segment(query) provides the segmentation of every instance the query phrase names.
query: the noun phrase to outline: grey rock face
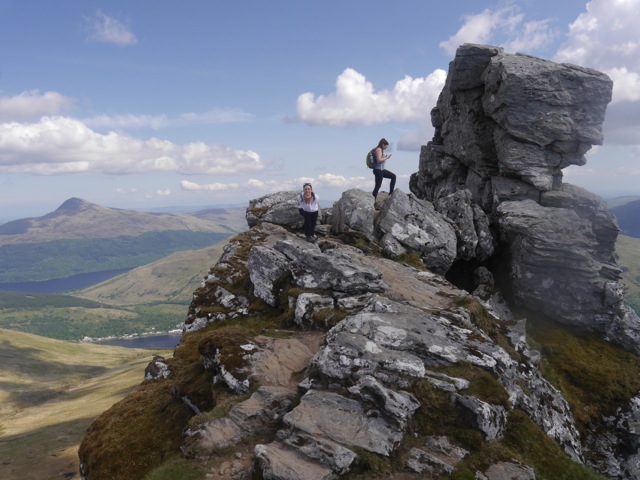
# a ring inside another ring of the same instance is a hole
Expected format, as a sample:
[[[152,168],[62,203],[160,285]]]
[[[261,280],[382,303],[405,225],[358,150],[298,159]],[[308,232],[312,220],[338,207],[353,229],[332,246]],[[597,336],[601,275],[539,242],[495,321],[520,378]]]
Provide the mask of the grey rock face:
[[[274,290],[274,283],[281,279],[288,271],[288,261],[286,257],[275,249],[259,246],[255,246],[250,252],[248,262],[248,266],[254,290],[254,295],[272,306],[276,306],[276,298]]]
[[[381,279],[381,273],[361,262],[363,255],[361,251],[347,246],[335,244],[326,245],[323,252],[316,246],[307,242],[286,240],[277,242],[273,248],[283,254],[291,263],[291,273],[296,284],[302,288],[323,289],[329,289],[350,294],[357,294],[367,292],[383,292],[387,287]]]
[[[421,431],[418,421],[445,413],[488,441],[501,443],[516,410],[529,418],[575,462],[585,462],[611,478],[630,480],[640,475],[640,400],[633,398],[582,439],[567,400],[540,372],[546,352],[529,348],[525,318],[517,317],[506,300],[572,325],[588,328],[636,353],[640,348],[640,321],[624,302],[613,250],[619,229],[599,197],[561,182],[562,167],[581,163],[589,146],[601,141],[600,125],[610,93],[610,81],[598,72],[505,53],[500,48],[464,45],[458,51],[432,119],[437,130],[432,142],[422,149],[418,173],[411,178],[412,195],[399,191],[378,197],[378,213],[368,192],[348,190],[334,207],[317,244],[309,244],[293,232],[300,221],[293,192],[276,193],[251,202],[246,216],[251,229],[233,239],[194,295],[184,327],[183,352],[167,381],[175,382],[172,401],[181,401],[198,415],[199,426],[186,429],[185,453],[204,451],[216,456],[238,445],[252,445],[254,457],[235,476],[281,480],[333,480],[349,473],[359,461],[393,459],[402,445],[404,475],[428,478],[450,475],[468,453],[451,438]],[[206,395],[214,388],[242,396],[223,418],[207,417],[196,397],[180,393],[176,371],[204,371]],[[478,480],[536,479],[532,468],[514,461],[501,461],[473,473]],[[441,274],[466,263],[473,296],[449,283]],[[278,317],[277,332],[245,333],[241,327],[245,318],[252,324],[261,317]],[[419,270],[389,258],[417,252],[432,271]],[[340,242],[341,233],[357,231],[371,243],[361,250]],[[234,319],[226,324],[241,340],[230,342],[209,324]],[[160,358],[156,360],[150,377],[163,382]],[[431,394],[448,404],[446,413],[430,402]]]
[[[640,353],[640,320],[628,307],[624,301],[624,288],[617,282],[619,269],[616,264],[605,263],[601,260],[615,261],[602,252],[603,247],[594,233],[592,221],[582,218],[572,209],[549,207],[543,207],[533,201],[503,202],[498,208],[497,215],[502,243],[508,247],[509,278],[512,283],[513,294],[520,304],[566,323],[582,326],[599,333],[631,350]],[[571,238],[570,248],[566,247]]]
[[[438,199],[434,204],[435,210],[451,220],[456,224],[457,246],[456,260],[468,261],[472,260],[485,261],[494,254],[494,241],[488,217],[478,205],[472,202],[471,192],[465,188]]]
[[[436,272],[443,273],[447,271],[456,257],[457,243],[455,229],[451,221],[437,212],[430,203],[419,200],[415,196],[406,194],[400,190],[396,190],[384,204],[375,221],[375,230],[380,244],[387,254],[394,257],[411,252],[419,252],[425,265]]]
[[[333,233],[341,233],[353,230],[360,232],[369,240],[373,240],[374,208],[374,198],[370,193],[357,189],[352,189],[344,192],[339,200],[333,204],[331,222]]]
[[[303,219],[298,210],[298,202],[297,197],[300,191],[287,191],[267,195],[250,201],[246,213],[246,219],[250,228],[262,222],[267,222],[288,227],[294,229],[301,229],[303,224]]]
[[[164,357],[159,355],[154,355],[152,360],[145,369],[144,380],[158,380],[165,379],[169,377],[171,373],[169,368]]]
[[[558,321],[587,329],[640,354],[640,319],[624,302],[624,288],[620,282],[620,269],[616,264],[614,248],[619,229],[602,199],[582,189],[562,182],[562,169],[570,165],[585,165],[585,152],[603,142],[602,125],[607,105],[611,101],[612,82],[607,76],[594,70],[518,54],[509,54],[496,47],[466,44],[460,47],[449,69],[447,80],[436,107],[438,114],[436,129],[440,128],[441,142],[431,142],[422,149],[418,171],[410,181],[411,191],[418,197],[433,202],[436,210],[455,223],[458,243],[455,261],[482,262],[493,259],[493,265],[506,264],[504,271],[494,271],[498,284],[509,286],[509,297],[516,305],[540,312]],[[502,252],[500,258],[493,258],[495,251]]]

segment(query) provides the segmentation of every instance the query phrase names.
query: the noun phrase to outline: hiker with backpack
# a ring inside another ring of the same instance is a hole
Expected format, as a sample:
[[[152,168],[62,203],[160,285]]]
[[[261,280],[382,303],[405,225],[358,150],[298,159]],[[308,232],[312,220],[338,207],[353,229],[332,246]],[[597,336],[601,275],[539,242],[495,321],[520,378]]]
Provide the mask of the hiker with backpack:
[[[367,156],[367,166],[372,169],[375,179],[375,185],[372,194],[375,199],[382,184],[383,179],[386,178],[390,179],[389,194],[393,193],[395,187],[396,175],[390,171],[385,169],[385,163],[391,156],[391,154],[384,154],[384,150],[388,148],[389,143],[386,139],[382,138],[379,142],[378,146],[371,150]]]
[[[298,196],[299,212],[304,218],[303,230],[307,241],[311,243],[315,242],[316,238],[314,234],[315,228],[317,222],[319,206],[318,202],[319,198],[313,191],[311,183],[303,183],[303,191]]]

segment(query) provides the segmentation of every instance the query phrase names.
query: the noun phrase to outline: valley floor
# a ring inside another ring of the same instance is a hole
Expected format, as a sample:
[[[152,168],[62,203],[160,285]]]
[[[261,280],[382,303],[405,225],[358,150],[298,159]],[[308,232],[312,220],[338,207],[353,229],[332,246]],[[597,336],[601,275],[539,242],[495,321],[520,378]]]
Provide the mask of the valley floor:
[[[155,353],[169,355],[170,353],[105,346],[74,344],[3,330],[0,351],[3,367],[0,371],[0,465],[0,478],[4,480],[32,480],[79,479],[78,446],[88,427],[95,418],[125,396],[143,380],[145,368]]]

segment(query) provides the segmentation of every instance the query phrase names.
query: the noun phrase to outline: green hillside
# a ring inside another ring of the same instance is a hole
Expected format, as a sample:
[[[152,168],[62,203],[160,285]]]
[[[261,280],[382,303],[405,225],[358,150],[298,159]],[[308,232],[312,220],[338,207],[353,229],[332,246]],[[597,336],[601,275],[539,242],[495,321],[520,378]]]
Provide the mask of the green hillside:
[[[640,238],[640,200],[634,200],[627,203],[610,208],[610,212],[615,215],[619,225],[623,234],[631,237]]]
[[[78,274],[101,271],[133,268],[153,262],[175,252],[190,249],[198,249],[218,243],[231,235],[226,233],[182,231],[149,232],[138,236],[127,236],[111,238],[96,238],[59,240],[41,243],[27,243],[9,244],[0,246],[0,283],[39,281],[66,277]]]
[[[616,244],[616,253],[619,265],[623,268],[623,282],[628,287],[627,300],[629,304],[640,316],[640,238],[636,238],[624,235],[619,235]]]
[[[0,327],[63,340],[79,340],[86,336],[94,338],[171,330],[176,328],[184,319],[193,293],[198,287],[211,266],[216,263],[226,242],[202,249],[177,252],[156,262],[137,268],[126,273],[70,295],[38,294],[28,294],[16,292],[0,292]]]
[[[167,356],[171,353],[59,341],[28,334],[0,329],[0,349],[3,366],[0,370],[0,477],[4,480],[44,480],[77,477],[79,469],[77,451],[80,441],[94,418],[123,398],[143,380],[145,368],[156,352]]]

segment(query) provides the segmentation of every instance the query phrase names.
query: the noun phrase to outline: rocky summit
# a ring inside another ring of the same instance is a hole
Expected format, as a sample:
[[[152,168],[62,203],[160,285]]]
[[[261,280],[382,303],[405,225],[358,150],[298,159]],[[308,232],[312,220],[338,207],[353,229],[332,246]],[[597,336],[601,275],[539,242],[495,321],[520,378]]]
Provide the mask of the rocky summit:
[[[206,471],[206,478],[295,480],[445,478],[495,480],[640,478],[640,359],[640,318],[626,304],[613,249],[619,229],[600,198],[561,181],[564,166],[585,164],[584,153],[603,141],[601,128],[613,83],[598,71],[502,51],[492,46],[462,45],[450,65],[446,84],[431,115],[435,136],[423,148],[408,192],[397,190],[374,201],[370,193],[352,188],[320,212],[317,243],[308,243],[301,234],[302,217],[297,214],[295,192],[280,192],[251,201],[246,213],[249,229],[233,238],[195,292],[184,323],[182,340],[171,358],[155,358],[136,392],[112,407],[92,424],[79,449],[83,479],[136,479],[178,456]]]

